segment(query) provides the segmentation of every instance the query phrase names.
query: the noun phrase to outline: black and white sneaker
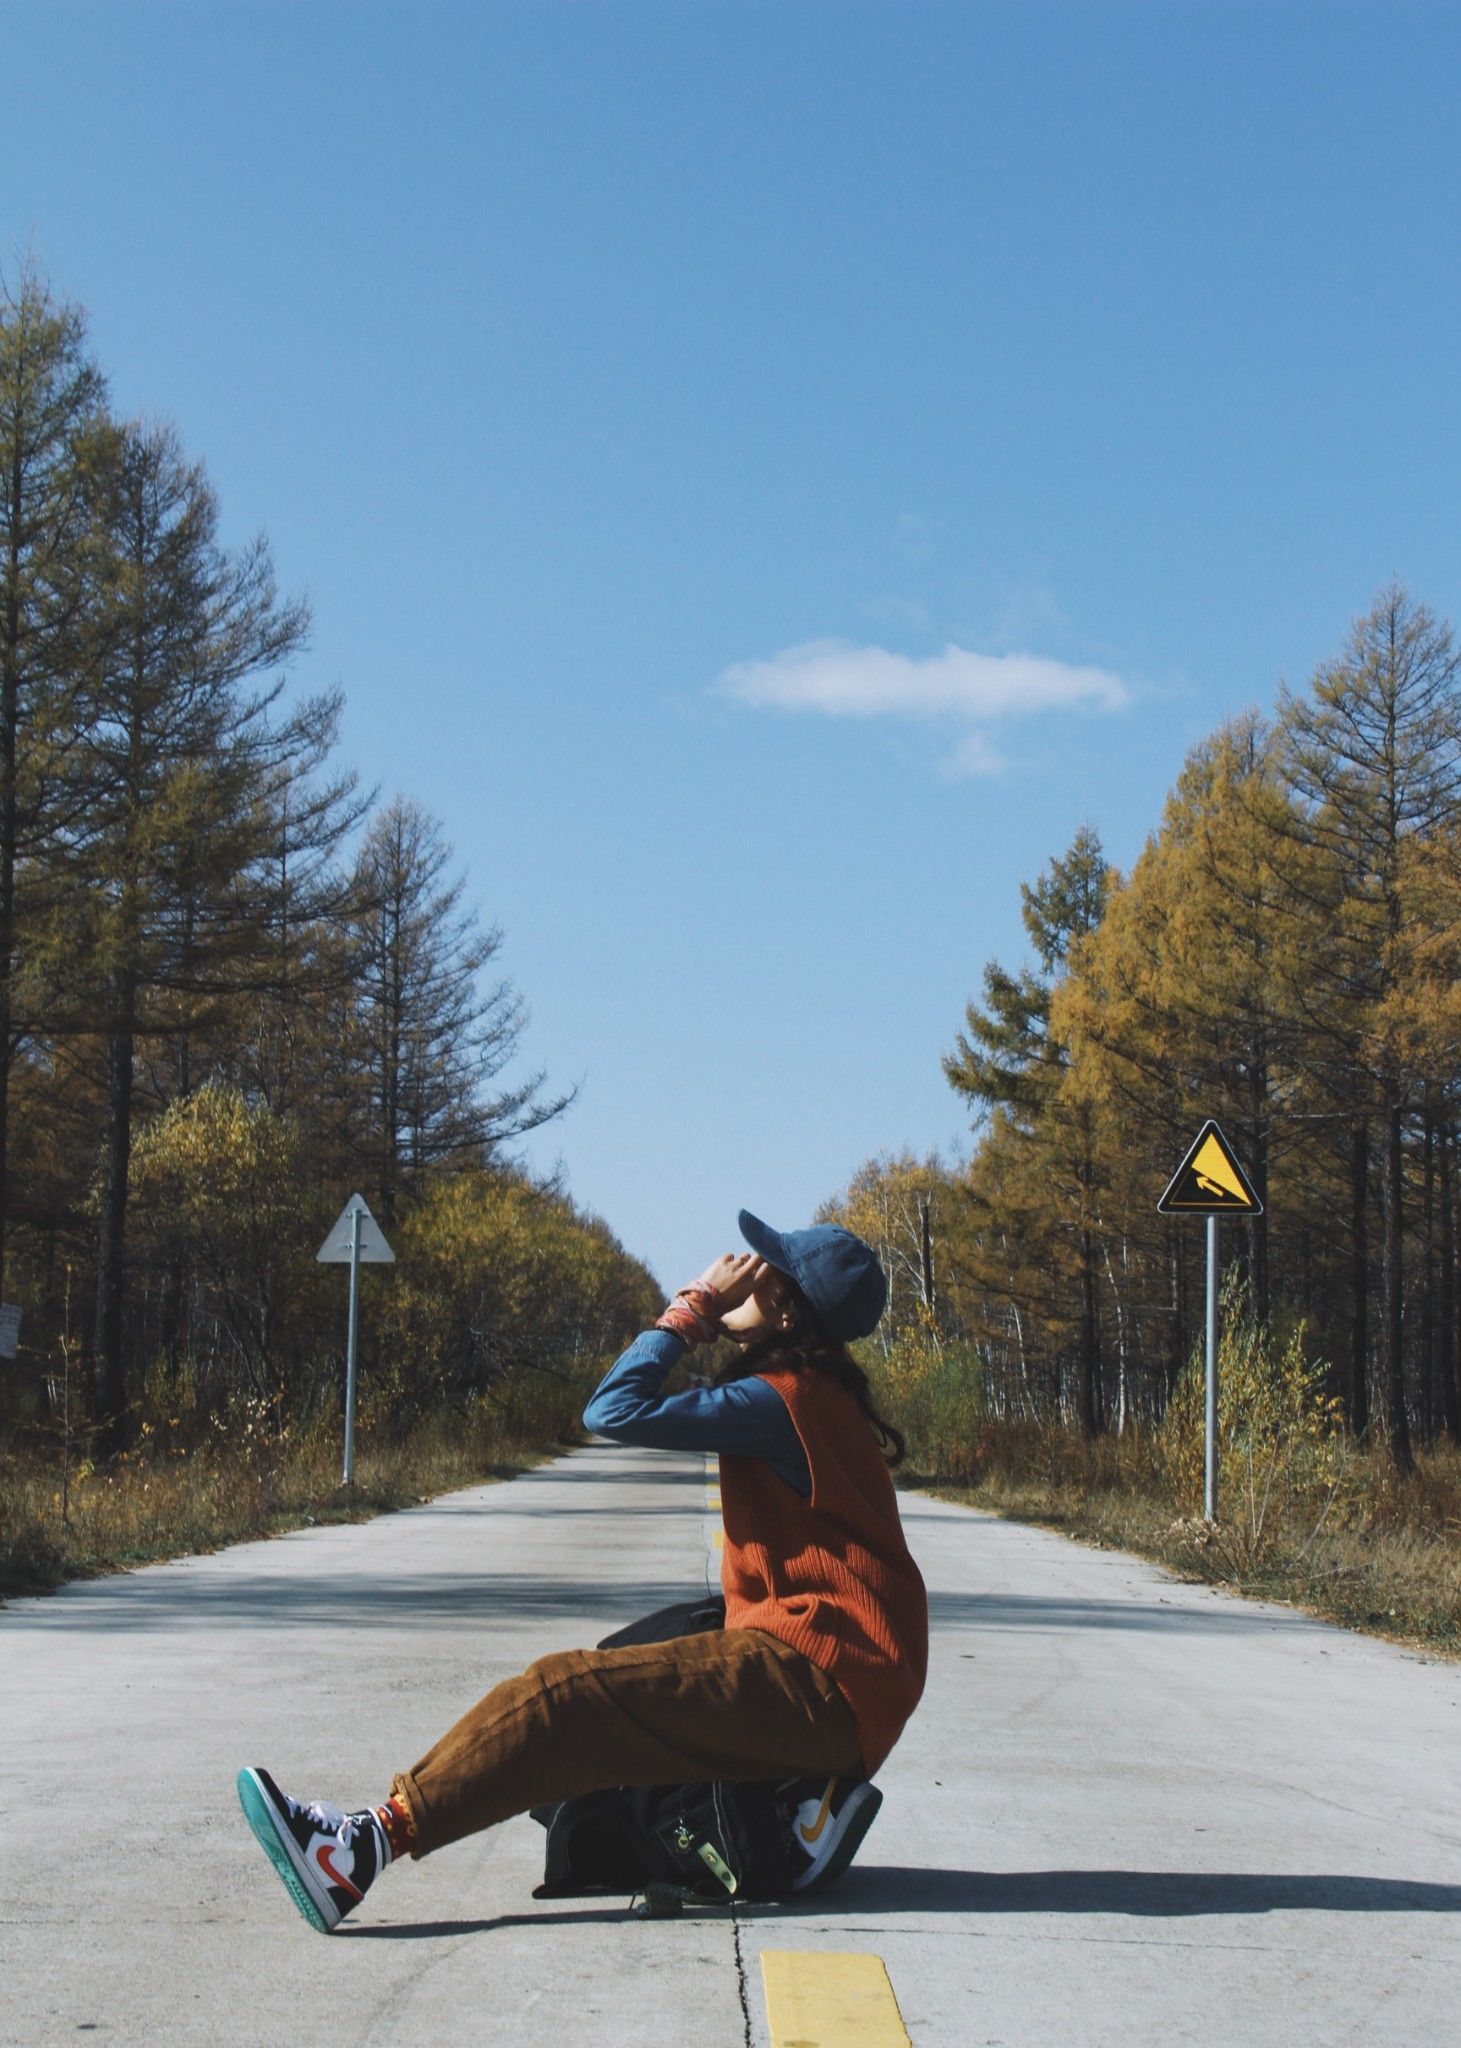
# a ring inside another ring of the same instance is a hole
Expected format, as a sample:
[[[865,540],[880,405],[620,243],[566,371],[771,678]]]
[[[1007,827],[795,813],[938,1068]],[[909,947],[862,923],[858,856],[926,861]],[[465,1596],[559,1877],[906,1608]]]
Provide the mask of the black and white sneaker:
[[[392,1855],[383,1827],[371,1809],[349,1814],[327,1801],[302,1804],[282,1793],[266,1770],[246,1767],[238,1773],[236,1785],[246,1819],[304,1918],[320,1932],[330,1933],[358,1903]]]
[[[797,1803],[792,1822],[794,1842],[806,1861],[806,1868],[792,1881],[791,1891],[799,1893],[824,1886],[839,1876],[852,1862],[881,1805],[883,1793],[868,1781],[834,1779],[819,1785]]]

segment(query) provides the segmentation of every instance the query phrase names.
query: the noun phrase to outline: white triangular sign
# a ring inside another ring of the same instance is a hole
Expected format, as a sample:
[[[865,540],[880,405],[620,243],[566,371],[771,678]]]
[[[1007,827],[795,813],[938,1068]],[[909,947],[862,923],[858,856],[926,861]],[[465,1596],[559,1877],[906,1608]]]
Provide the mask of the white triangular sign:
[[[325,1263],[351,1263],[355,1216],[359,1215],[359,1258],[362,1263],[394,1263],[394,1254],[362,1196],[356,1192],[348,1201],[317,1255],[317,1261]]]

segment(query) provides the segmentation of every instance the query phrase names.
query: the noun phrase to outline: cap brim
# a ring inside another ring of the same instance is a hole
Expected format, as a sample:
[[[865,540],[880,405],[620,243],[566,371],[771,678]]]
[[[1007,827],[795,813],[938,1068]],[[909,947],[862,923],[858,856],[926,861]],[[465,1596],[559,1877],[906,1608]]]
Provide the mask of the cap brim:
[[[790,1278],[795,1278],[791,1261],[781,1234],[743,1208],[738,1215],[738,1226],[744,1239],[763,1260]]]

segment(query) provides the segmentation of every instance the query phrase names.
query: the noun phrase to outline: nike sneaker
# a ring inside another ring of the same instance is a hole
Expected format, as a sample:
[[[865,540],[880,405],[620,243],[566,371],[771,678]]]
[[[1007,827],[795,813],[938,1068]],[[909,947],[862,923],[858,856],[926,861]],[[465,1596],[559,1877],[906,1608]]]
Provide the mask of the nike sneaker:
[[[883,1793],[868,1781],[831,1779],[796,1804],[792,1822],[793,1839],[807,1863],[792,1883],[791,1890],[798,1893],[825,1886],[839,1876],[852,1862],[881,1805]]]
[[[325,1800],[301,1804],[283,1793],[263,1768],[244,1768],[235,1780],[246,1820],[304,1918],[321,1933],[332,1932],[361,1899],[382,1868],[391,1860],[391,1848],[380,1820],[370,1809],[350,1814]]]

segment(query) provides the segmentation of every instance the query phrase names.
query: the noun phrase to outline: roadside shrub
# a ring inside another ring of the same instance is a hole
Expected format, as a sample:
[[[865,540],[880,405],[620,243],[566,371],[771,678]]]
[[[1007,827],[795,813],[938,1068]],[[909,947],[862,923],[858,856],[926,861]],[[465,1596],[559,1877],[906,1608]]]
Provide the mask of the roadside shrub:
[[[970,1348],[943,1343],[926,1312],[896,1334],[885,1354],[869,1345],[861,1358],[881,1410],[907,1438],[909,1467],[928,1475],[968,1481],[974,1478],[985,1411],[978,1357]]]
[[[1204,1353],[1197,1351],[1175,1389],[1155,1442],[1159,1469],[1194,1544],[1212,1546],[1228,1558],[1237,1574],[1245,1577],[1272,1560],[1279,1547],[1293,1548],[1297,1531],[1306,1550],[1345,1491],[1351,1464],[1341,1401],[1325,1393],[1326,1368],[1306,1355],[1306,1324],[1298,1323],[1282,1344],[1254,1314],[1245,1284],[1234,1274],[1224,1286],[1218,1350],[1217,1432],[1221,1474],[1220,1519],[1215,1528],[1203,1522],[1206,1378]]]

